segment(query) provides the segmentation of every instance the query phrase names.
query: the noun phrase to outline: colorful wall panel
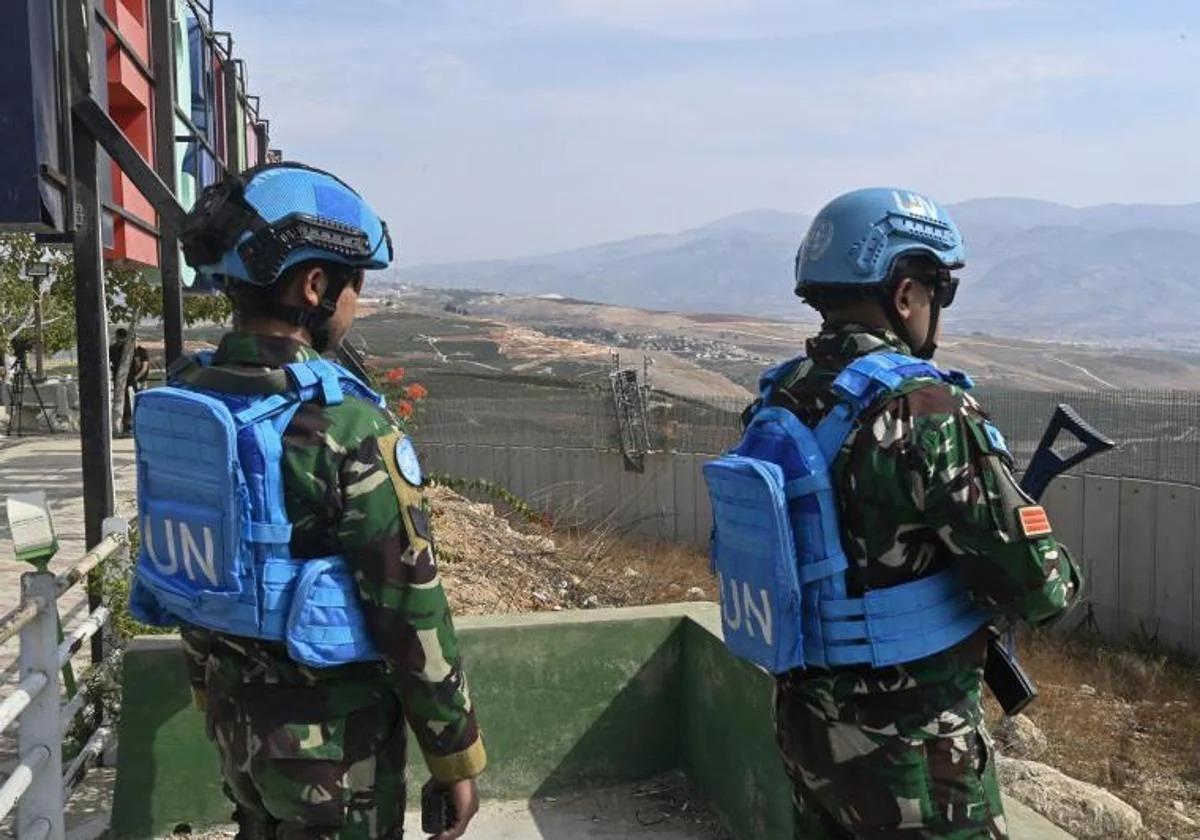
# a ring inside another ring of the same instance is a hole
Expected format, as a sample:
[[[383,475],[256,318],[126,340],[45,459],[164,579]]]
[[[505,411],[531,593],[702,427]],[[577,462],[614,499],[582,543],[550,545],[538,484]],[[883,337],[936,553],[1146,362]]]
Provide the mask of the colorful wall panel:
[[[121,36],[121,41],[111,32],[105,32],[108,106],[109,114],[128,139],[150,164],[154,164],[154,132],[151,82],[141,70],[150,63],[146,0],[105,0],[104,10]],[[155,266],[159,263],[157,236],[119,213],[113,217],[113,240],[107,258]],[[152,225],[156,224],[156,215],[152,204],[138,191],[129,177],[114,164],[110,162],[112,182],[111,202],[122,211]]]
[[[59,173],[66,171],[60,140],[60,96],[57,77],[55,24],[51,5],[41,0],[9,0],[4,5],[4,25],[0,27],[0,150],[0,228],[51,231],[61,231],[64,225],[65,197],[59,184],[43,175],[43,167]]]
[[[165,29],[150,26],[154,0],[84,0],[95,16],[89,22],[94,98],[149,165],[155,167],[159,120],[170,123],[175,139],[176,193],[184,208],[193,206],[201,190],[221,178],[231,159],[252,167],[267,158],[267,124],[259,117],[257,99],[246,95],[244,65],[231,57],[232,43],[213,33],[210,3],[193,0],[167,0]],[[46,0],[3,0],[0,21],[0,230],[64,231],[67,226],[66,188],[70,135],[63,119],[66,80],[60,77],[62,50],[53,3]],[[158,266],[158,213],[129,177],[99,149],[99,195],[103,203],[102,236],[106,259]],[[163,62],[174,65],[173,113],[156,114],[153,69]],[[166,45],[152,43],[151,30],[167,32]],[[226,90],[226,74],[235,75],[232,94]],[[236,96],[236,106],[226,110],[226,94]],[[183,268],[184,282],[190,281],[190,270]]]

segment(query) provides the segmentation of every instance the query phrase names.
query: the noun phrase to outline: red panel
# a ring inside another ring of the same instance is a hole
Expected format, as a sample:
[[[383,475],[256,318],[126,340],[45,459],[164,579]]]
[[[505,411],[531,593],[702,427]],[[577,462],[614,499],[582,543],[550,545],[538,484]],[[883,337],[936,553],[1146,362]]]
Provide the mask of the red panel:
[[[144,27],[147,20],[147,4],[146,0],[120,0],[120,4]]]
[[[151,85],[133,59],[110,33],[106,36],[109,110],[110,115],[131,143],[150,164],[154,164],[152,110],[153,93]],[[106,12],[142,62],[148,62],[149,52],[145,0],[105,0]],[[111,259],[129,261],[157,266],[158,254],[157,238],[117,215],[114,220],[114,248],[106,255]],[[112,170],[112,200],[117,207],[152,224],[156,223],[157,218],[152,205],[134,186],[130,178],[113,163]]]
[[[145,0],[106,0],[106,11],[110,18],[141,60],[149,65],[149,39],[146,25]]]

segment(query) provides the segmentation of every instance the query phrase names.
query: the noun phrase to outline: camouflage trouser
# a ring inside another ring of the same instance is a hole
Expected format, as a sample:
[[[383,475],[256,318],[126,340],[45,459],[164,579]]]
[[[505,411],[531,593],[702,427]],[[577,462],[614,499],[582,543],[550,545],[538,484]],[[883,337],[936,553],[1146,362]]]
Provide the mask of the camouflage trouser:
[[[226,792],[234,803],[239,838],[254,840],[305,838],[337,838],[341,840],[389,840],[402,837],[405,800],[405,728],[398,701],[392,689],[382,682],[325,684],[313,687],[241,683],[212,657],[207,674],[209,735],[218,745]]]
[[[946,727],[939,720],[936,734],[916,733],[917,737],[902,737],[892,728],[847,721],[853,714],[832,718],[814,710],[793,691],[786,680],[779,682],[776,698],[777,738],[794,791],[797,838],[950,838],[964,840],[1007,838],[1005,822],[989,737],[981,726],[969,723]]]

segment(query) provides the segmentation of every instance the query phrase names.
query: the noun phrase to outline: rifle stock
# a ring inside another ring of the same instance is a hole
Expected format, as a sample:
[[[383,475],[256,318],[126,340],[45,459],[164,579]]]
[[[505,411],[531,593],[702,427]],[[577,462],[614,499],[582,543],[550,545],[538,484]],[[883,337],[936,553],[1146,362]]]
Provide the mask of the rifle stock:
[[[1053,479],[1082,462],[1115,446],[1114,442],[1086,422],[1067,404],[1059,404],[1037,448],[1031,458],[1020,483],[1022,490],[1035,501],[1039,500]],[[1017,714],[1035,700],[1038,693],[1035,685],[1020,665],[1016,657],[1014,635],[1010,632],[1007,645],[1001,643],[998,633],[993,629],[988,645],[984,674],[985,681],[1008,717]],[[1083,448],[1063,457],[1055,448],[1063,432],[1069,432]]]

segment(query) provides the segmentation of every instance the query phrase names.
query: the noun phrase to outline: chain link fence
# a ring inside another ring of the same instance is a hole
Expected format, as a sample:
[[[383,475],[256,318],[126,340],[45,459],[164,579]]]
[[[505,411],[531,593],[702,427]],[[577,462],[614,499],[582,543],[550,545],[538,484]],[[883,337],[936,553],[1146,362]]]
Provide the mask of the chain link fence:
[[[1005,434],[1019,466],[1027,462],[1058,403],[1069,403],[1090,424],[1116,441],[1117,449],[1087,462],[1087,473],[1167,481],[1200,485],[1200,392],[1129,390],[1038,392],[980,387],[974,393]],[[422,406],[416,434],[418,441],[475,445],[620,450],[620,435],[611,394],[601,390],[564,390],[525,395],[438,399],[436,395]],[[680,398],[654,393],[649,398],[647,415],[653,449],[686,453],[719,453],[735,443],[740,433],[740,415],[748,401],[736,397]]]

